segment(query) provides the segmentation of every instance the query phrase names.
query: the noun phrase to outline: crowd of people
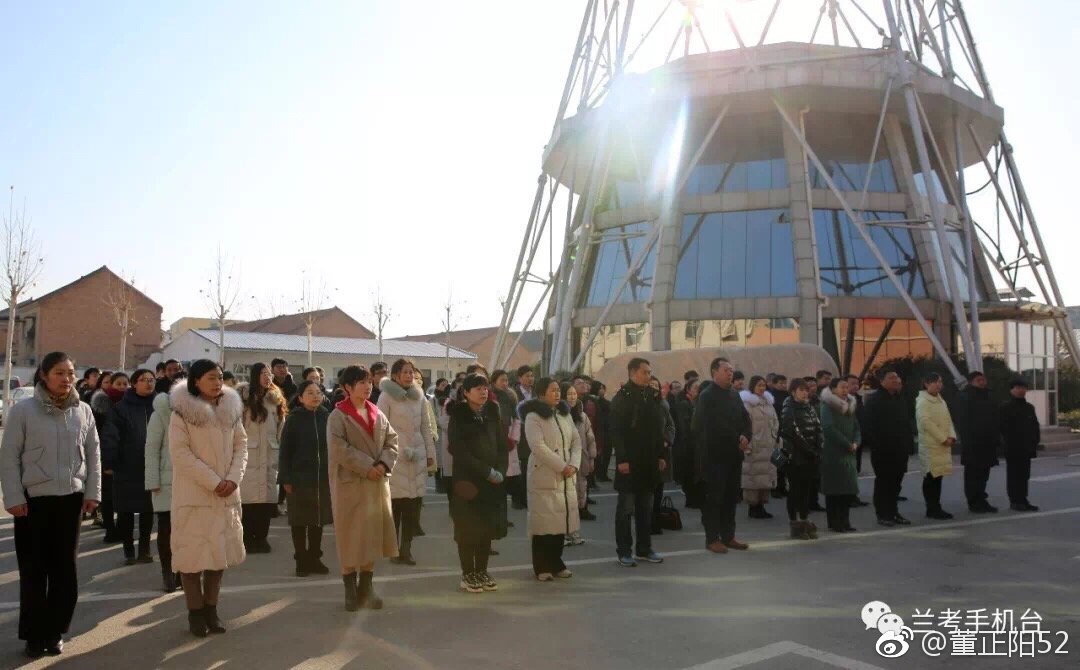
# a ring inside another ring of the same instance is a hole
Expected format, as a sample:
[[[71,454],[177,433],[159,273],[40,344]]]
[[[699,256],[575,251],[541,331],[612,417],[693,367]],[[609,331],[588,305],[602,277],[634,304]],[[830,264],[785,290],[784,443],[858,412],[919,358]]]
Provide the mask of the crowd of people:
[[[673,511],[664,495],[666,483],[678,482],[688,508],[700,510],[707,551],[721,554],[750,548],[736,537],[738,507],[745,504],[750,522],[769,522],[771,499],[785,499],[790,538],[809,541],[819,537],[810,513],[824,510],[830,532],[852,533],[850,508],[861,505],[858,481],[864,449],[869,449],[874,472],[873,503],[879,525],[908,525],[898,506],[910,455],[917,451],[924,475],[922,489],[928,519],[953,518],[941,505],[942,480],[952,472],[952,447],[961,442],[965,496],[971,513],[995,513],[986,484],[1002,443],[1007,464],[1007,492],[1012,510],[1035,511],[1026,496],[1031,462],[1040,439],[1038,422],[1022,379],[1011,383],[1009,403],[995,407],[984,374],[973,371],[953,408],[943,400],[941,376],[927,374],[913,408],[896,371],[883,368],[865,380],[819,371],[815,377],[788,379],[780,373],[747,376],[722,357],[711,361],[707,380],[688,370],[680,381],[660,382],[644,357],[629,361],[627,381],[608,399],[605,385],[586,376],[537,378],[531,367],[489,372],[481,364],[428,387],[409,359],[342,369],[331,392],[319,367],[306,368],[296,384],[284,359],[252,365],[247,383],[207,359],[185,367],[175,360],[130,373],[89,368],[77,383],[72,358],[58,351],[44,357],[35,376],[35,397],[9,410],[0,455],[4,508],[15,517],[15,540],[21,584],[19,634],[30,657],[61,654],[78,595],[75,560],[83,517],[90,514],[105,528],[104,542],[122,542],[125,564],[154,563],[149,544],[156,519],[158,557],[165,592],[183,588],[190,631],[197,636],[226,632],[217,610],[224,570],[271,549],[268,533],[272,517],[288,516],[297,577],[329,574],[322,552],[323,528],[333,523],[346,611],[384,606],[372,583],[379,559],[414,567],[414,539],[424,535],[421,519],[429,476],[447,497],[461,568],[460,590],[476,594],[499,589],[488,568],[494,543],[512,529],[507,507],[526,510],[535,579],[545,583],[572,577],[563,549],[586,542],[582,521],[595,521],[589,491],[612,480],[617,496],[614,525],[617,564],[628,568],[664,560],[651,543]]]

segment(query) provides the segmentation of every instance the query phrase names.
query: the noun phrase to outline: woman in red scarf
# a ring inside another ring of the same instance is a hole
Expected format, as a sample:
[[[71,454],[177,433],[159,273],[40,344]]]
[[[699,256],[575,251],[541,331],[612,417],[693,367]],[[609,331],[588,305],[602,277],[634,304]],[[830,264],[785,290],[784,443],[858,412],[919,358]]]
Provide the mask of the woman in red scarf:
[[[379,558],[396,556],[398,552],[396,535],[392,512],[389,476],[398,456],[397,436],[386,417],[370,400],[373,383],[369,370],[361,366],[349,366],[341,372],[340,381],[346,397],[337,403],[328,420],[328,459],[331,499],[337,547],[345,589],[345,607],[348,612],[361,608],[380,609],[383,603],[374,592],[372,584],[375,561]]]

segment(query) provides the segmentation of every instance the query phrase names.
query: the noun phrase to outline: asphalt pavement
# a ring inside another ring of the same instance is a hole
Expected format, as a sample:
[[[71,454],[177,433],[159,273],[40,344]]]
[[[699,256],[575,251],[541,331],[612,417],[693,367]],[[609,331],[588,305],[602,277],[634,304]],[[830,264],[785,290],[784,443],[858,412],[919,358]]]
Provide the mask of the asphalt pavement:
[[[36,661],[27,667],[88,668],[468,668],[782,669],[885,668],[1072,668],[1080,667],[1080,595],[1075,582],[1080,563],[1080,468],[1060,453],[1034,461],[1030,499],[1042,509],[1035,513],[1008,512],[1004,492],[1004,467],[993,469],[990,500],[1004,509],[997,515],[972,515],[962,501],[962,468],[945,480],[943,502],[957,517],[947,523],[924,519],[916,460],[910,465],[900,510],[915,522],[909,528],[876,527],[871,506],[853,511],[857,533],[834,534],[824,530],[824,514],[813,515],[822,530],[819,541],[789,540],[782,500],[769,503],[774,520],[750,520],[740,508],[738,536],[752,545],[749,551],[717,556],[706,552],[698,513],[681,508],[685,529],[653,537],[655,548],[667,557],[663,564],[620,569],[615,562],[613,519],[615,496],[609,485],[593,493],[598,521],[583,523],[587,543],[564,551],[574,577],[543,584],[532,579],[524,512],[512,511],[511,536],[497,543],[491,571],[501,586],[497,593],[469,594],[457,591],[458,569],[445,496],[429,492],[421,520],[428,535],[415,541],[416,567],[378,564],[375,585],[387,604],[383,611],[344,612],[341,583],[337,576],[295,578],[286,520],[276,518],[271,531],[272,554],[254,556],[226,573],[220,608],[230,632],[198,640],[188,635],[182,594],[162,594],[158,564],[123,567],[121,546],[102,544],[102,530],[85,526],[80,551],[81,598],[64,656]],[[18,584],[11,518],[1,518],[0,533],[0,667],[17,667],[24,662],[16,635]],[[946,612],[981,612],[988,620],[952,628],[980,632],[970,644],[951,634],[935,659],[923,645],[934,631],[950,633]],[[863,623],[863,607],[874,600],[886,604],[902,622],[894,633],[890,618],[871,617],[872,630]],[[989,631],[993,611],[1010,612],[1025,635]],[[909,645],[903,656],[886,658],[877,647],[901,639]],[[326,563],[335,569],[332,529],[328,529]],[[869,501],[873,478],[864,471],[861,496]],[[1020,652],[1047,649],[1069,652],[1019,658]],[[1036,637],[1033,612],[1041,618]]]

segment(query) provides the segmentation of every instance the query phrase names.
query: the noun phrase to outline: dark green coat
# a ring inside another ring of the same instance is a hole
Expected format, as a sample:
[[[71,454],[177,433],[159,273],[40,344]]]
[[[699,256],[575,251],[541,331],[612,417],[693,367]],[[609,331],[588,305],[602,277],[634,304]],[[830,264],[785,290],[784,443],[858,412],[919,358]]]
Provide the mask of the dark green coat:
[[[821,478],[821,492],[827,495],[855,495],[859,493],[855,453],[850,450],[851,444],[858,444],[861,440],[860,429],[856,414],[856,400],[850,394],[845,402],[833,394],[830,390],[825,390],[822,395],[820,406],[822,428],[824,435],[823,455],[820,468]]]
[[[280,485],[293,485],[293,493],[287,494],[288,521],[290,526],[306,526],[327,525],[332,523],[332,514],[328,471],[327,430],[329,414],[321,404],[313,413],[300,405],[290,411],[285,420],[280,440],[278,479]]]

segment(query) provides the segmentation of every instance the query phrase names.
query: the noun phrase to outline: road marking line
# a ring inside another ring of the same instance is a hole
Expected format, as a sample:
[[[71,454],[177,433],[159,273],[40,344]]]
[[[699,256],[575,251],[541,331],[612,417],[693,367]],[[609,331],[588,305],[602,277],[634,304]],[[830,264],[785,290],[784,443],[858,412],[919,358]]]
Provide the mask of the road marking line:
[[[930,524],[846,534],[825,535],[813,542],[836,541],[853,541],[880,536],[916,534],[925,531],[935,531],[1004,522],[1062,515],[1080,512],[1080,506],[1062,509],[936,524]],[[270,589],[303,588],[341,585],[340,578],[313,580],[296,578],[297,580],[222,587],[223,593],[246,593]],[[179,592],[167,595],[160,592],[136,592],[101,594],[87,594],[79,598],[80,602],[94,602],[167,598],[179,597]],[[446,569],[375,577],[377,583],[401,582],[460,576],[460,569]],[[805,544],[807,541],[786,539],[774,541],[755,542],[753,546],[756,550],[782,548]],[[615,563],[615,556],[603,557],[566,561],[566,566],[583,566]],[[532,563],[488,568],[488,572],[497,574],[528,571],[532,570]],[[705,555],[710,555],[707,549],[702,548],[667,552],[663,554],[665,558]],[[19,607],[18,601],[0,602],[0,611]]]
[[[1079,477],[1080,477],[1080,472],[1071,472],[1067,473],[1060,473],[1051,475],[1047,475],[1038,477],[1034,477],[1029,480],[1031,482],[1047,482]]]
[[[815,660],[846,670],[885,670],[879,666],[849,658],[813,648],[791,641],[782,641],[730,656],[721,658],[688,668],[685,670],[733,670],[790,654],[794,654]]]

